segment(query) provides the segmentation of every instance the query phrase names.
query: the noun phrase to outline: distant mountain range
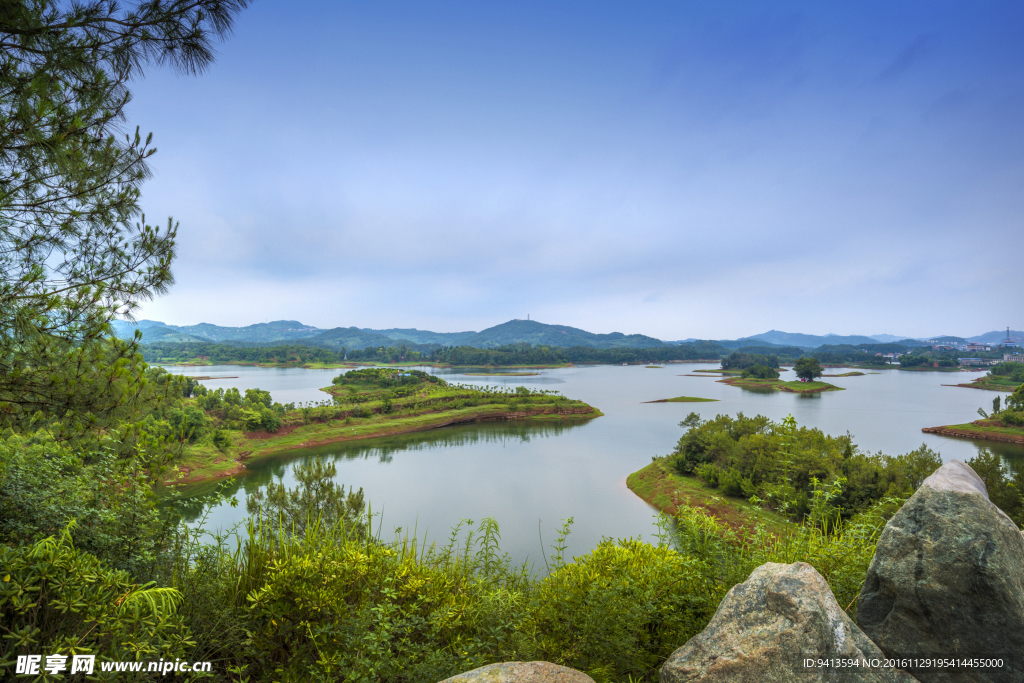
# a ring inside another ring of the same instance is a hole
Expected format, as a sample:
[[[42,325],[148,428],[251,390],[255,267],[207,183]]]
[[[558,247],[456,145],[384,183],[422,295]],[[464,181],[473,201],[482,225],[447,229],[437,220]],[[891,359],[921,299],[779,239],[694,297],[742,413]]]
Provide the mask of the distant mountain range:
[[[299,343],[338,349],[362,349],[367,347],[404,345],[420,349],[438,346],[467,346],[486,348],[518,343],[559,347],[586,346],[597,348],[648,348],[699,341],[692,338],[680,341],[665,341],[639,334],[626,335],[618,332],[599,334],[568,326],[543,324],[537,321],[516,319],[479,331],[443,333],[409,328],[372,329],[355,327],[323,329],[293,321],[284,320],[239,327],[227,327],[204,323],[180,326],[149,320],[142,320],[132,323],[115,319],[113,326],[116,334],[123,338],[131,338],[137,329],[143,333],[143,343],[172,342],[205,342],[259,344]],[[765,333],[733,340],[717,340],[731,349],[745,345],[816,348],[824,345],[898,343],[911,346],[922,345],[928,340],[950,343],[978,342],[997,344],[1006,338],[1006,331],[995,331],[968,338],[946,336],[915,339],[886,334],[868,336],[854,335],[815,335],[771,330]],[[1011,338],[1024,342],[1024,331],[1010,331]]]
[[[174,342],[292,343],[309,344],[331,348],[362,349],[368,347],[404,344],[412,348],[446,345],[455,346],[461,345],[485,348],[521,343],[562,347],[587,346],[598,348],[648,348],[664,346],[670,343],[640,334],[626,335],[618,332],[598,334],[567,326],[545,324],[529,320],[512,320],[478,332],[440,333],[409,328],[396,328],[381,330],[353,327],[324,330],[294,321],[278,321],[241,327],[223,327],[205,323],[187,326],[178,326],[151,320],[141,320],[134,323],[118,320],[114,324],[115,333],[122,338],[131,338],[137,328],[143,334],[143,343]]]

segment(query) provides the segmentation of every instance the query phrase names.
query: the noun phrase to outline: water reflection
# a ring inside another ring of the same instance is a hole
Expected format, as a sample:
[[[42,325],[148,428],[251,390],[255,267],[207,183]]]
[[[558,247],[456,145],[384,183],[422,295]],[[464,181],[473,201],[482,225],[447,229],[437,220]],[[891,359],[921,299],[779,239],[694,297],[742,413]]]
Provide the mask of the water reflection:
[[[231,482],[226,481],[201,483],[180,488],[181,498],[175,505],[184,520],[190,523],[197,521],[202,513],[206,499],[218,489],[229,497],[238,496],[241,505],[245,496],[256,491],[271,481],[284,481],[294,465],[316,458],[339,464],[349,461],[366,460],[386,465],[391,464],[396,454],[459,448],[489,446],[502,448],[506,446],[528,444],[535,440],[556,437],[585,425],[589,420],[569,420],[556,422],[489,422],[450,426],[424,432],[377,437],[369,440],[344,442],[294,450],[246,462],[246,470]]]

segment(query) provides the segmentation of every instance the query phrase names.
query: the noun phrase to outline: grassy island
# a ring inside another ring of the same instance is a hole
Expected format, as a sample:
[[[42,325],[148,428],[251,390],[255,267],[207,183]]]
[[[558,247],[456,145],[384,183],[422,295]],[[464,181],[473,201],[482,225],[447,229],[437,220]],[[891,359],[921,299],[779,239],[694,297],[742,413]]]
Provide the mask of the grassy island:
[[[247,389],[244,400],[237,390],[206,391],[201,386],[185,410],[192,424],[206,424],[201,437],[194,431],[182,435],[187,442],[179,464],[176,483],[191,483],[235,474],[244,469],[243,461],[292,449],[379,436],[427,430],[459,423],[493,420],[577,420],[598,417],[603,413],[581,401],[568,399],[554,391],[454,385],[421,371],[375,368],[348,371],[323,390],[332,395],[332,400],[298,407],[271,403],[269,392]]]
[[[832,391],[844,390],[844,388],[835,386],[825,382],[813,381],[809,382],[795,381],[787,381],[775,379],[769,379],[733,377],[729,377],[718,381],[719,382],[744,388],[777,390],[795,393],[817,393]]]
[[[643,403],[655,403],[678,402],[714,402],[719,400],[717,399],[700,398],[696,397],[681,396],[672,398],[649,401]]]
[[[842,377],[863,376],[869,373],[864,373],[857,371],[852,371],[844,373],[831,375],[822,375],[822,377]],[[871,373],[869,374],[879,374],[877,373]]]

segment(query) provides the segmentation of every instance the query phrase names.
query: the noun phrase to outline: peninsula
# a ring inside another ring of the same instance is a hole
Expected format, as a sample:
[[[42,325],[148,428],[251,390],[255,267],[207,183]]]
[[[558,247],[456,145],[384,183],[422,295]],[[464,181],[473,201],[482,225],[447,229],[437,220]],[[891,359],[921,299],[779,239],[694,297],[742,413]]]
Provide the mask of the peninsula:
[[[421,371],[390,368],[372,368],[350,371],[335,378],[332,386],[322,389],[333,397],[318,404],[298,406],[271,403],[269,391],[246,390],[244,400],[237,390],[210,391],[198,385],[185,410],[194,412],[192,423],[205,424],[206,429],[182,435],[187,442],[175,477],[166,483],[192,483],[241,473],[247,460],[294,449],[394,434],[417,432],[460,423],[499,420],[587,420],[604,414],[582,401],[568,399],[555,391],[455,385]]]

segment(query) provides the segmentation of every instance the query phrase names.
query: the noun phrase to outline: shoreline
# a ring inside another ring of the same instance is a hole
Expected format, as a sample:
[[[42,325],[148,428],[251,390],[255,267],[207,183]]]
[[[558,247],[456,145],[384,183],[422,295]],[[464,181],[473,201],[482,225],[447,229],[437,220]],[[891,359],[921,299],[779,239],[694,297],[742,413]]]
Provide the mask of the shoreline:
[[[989,431],[993,429],[1006,429],[1004,428],[993,428],[970,424],[962,425],[952,425],[922,428],[922,433],[936,434],[942,436],[994,441],[1024,445],[1024,430],[1016,430],[1021,433]]]

